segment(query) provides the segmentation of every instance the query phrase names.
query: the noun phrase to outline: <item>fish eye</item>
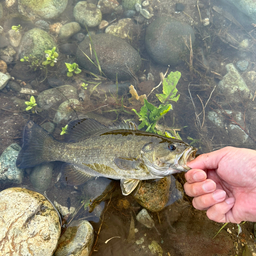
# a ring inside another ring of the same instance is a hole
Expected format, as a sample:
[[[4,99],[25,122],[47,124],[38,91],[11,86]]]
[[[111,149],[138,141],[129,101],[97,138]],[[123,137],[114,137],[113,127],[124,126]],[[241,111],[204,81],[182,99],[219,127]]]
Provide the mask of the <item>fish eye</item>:
[[[170,151],[174,151],[176,148],[176,146],[172,144],[170,144],[169,143],[168,148]]]

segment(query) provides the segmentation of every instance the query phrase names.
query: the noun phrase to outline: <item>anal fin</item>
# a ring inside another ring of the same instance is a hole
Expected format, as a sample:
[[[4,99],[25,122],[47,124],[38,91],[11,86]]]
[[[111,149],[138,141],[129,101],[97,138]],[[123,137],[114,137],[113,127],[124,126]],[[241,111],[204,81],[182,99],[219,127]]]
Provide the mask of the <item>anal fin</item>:
[[[69,185],[75,185],[77,186],[82,184],[95,177],[95,176],[88,174],[85,170],[78,167],[78,166],[66,163],[62,165],[62,180],[68,184]]]

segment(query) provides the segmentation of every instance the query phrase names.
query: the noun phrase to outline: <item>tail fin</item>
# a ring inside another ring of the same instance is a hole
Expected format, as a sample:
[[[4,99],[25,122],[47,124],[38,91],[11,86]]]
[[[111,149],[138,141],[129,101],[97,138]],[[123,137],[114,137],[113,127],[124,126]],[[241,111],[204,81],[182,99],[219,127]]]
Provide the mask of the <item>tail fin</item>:
[[[32,121],[29,121],[24,128],[23,135],[23,143],[21,151],[19,153],[18,157],[16,161],[16,166],[19,168],[27,168],[32,167],[38,165],[42,163],[52,161],[48,159],[47,160],[47,155],[43,152],[47,151],[44,148],[50,146],[54,140],[47,132],[47,131],[42,128],[36,124]]]

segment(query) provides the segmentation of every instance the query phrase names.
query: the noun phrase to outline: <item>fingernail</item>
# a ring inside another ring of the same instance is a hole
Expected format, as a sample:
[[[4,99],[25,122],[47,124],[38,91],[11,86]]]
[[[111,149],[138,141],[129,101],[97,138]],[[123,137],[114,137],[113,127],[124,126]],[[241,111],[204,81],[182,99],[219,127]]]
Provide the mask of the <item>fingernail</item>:
[[[205,173],[201,171],[200,172],[196,172],[193,176],[193,179],[196,181],[201,181],[205,179],[206,177]]]
[[[229,198],[224,201],[228,204],[233,204],[235,202],[235,198]]]
[[[214,192],[213,193],[213,197],[215,201],[223,201],[224,200],[226,196],[226,192],[223,190],[218,190]]]
[[[215,184],[211,181],[206,181],[202,186],[203,190],[206,192],[212,192],[215,188]]]

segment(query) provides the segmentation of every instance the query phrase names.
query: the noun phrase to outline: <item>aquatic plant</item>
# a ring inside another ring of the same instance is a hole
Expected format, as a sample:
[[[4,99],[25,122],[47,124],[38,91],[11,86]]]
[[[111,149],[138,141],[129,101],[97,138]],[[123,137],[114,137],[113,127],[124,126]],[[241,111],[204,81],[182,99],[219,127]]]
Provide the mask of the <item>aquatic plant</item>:
[[[71,63],[73,64],[69,63],[65,63],[66,66],[68,70],[67,75],[68,77],[72,77],[74,75],[72,74],[77,74],[81,73],[81,71],[83,70],[79,69],[79,65],[76,63]]]
[[[156,94],[156,95],[160,102],[164,103],[167,101],[173,101],[177,102],[180,96],[180,94],[177,95],[178,91],[176,87],[181,76],[181,73],[178,71],[174,72],[170,72],[168,76],[167,77],[163,79],[163,93],[161,94]]]
[[[30,54],[29,56],[25,56],[19,60],[22,62],[28,62],[30,68],[34,70],[35,71],[42,68],[42,66],[40,60],[36,57]]]
[[[87,84],[83,83],[81,85],[86,91],[88,88],[88,82]]]
[[[139,113],[134,109],[132,109],[137,115],[138,116],[140,121],[141,121],[140,126],[139,124],[138,129],[141,129],[145,127],[146,125],[146,131],[149,132],[156,133],[161,135],[165,135],[164,133],[156,129],[155,127],[158,121],[171,109],[172,109],[172,105],[171,104],[167,104],[163,105],[162,104],[158,107],[157,107],[150,103],[145,99],[144,100],[144,104],[141,108]]]
[[[68,125],[64,126],[66,127],[62,127],[62,131],[61,131],[60,135],[63,135],[67,133],[67,131]]]
[[[14,25],[10,28],[13,30],[16,32],[17,32],[22,29],[21,25],[20,24],[17,26]]]
[[[42,62],[43,67],[44,66],[48,66],[49,64],[52,68],[54,66],[58,59],[57,59],[59,55],[56,51],[56,47],[53,47],[52,50],[45,50],[46,55],[45,53],[46,60]]]
[[[37,106],[36,100],[35,100],[34,96],[31,96],[30,99],[30,101],[25,101],[25,103],[27,106],[26,111],[28,111],[34,108],[36,107],[34,106]]]

